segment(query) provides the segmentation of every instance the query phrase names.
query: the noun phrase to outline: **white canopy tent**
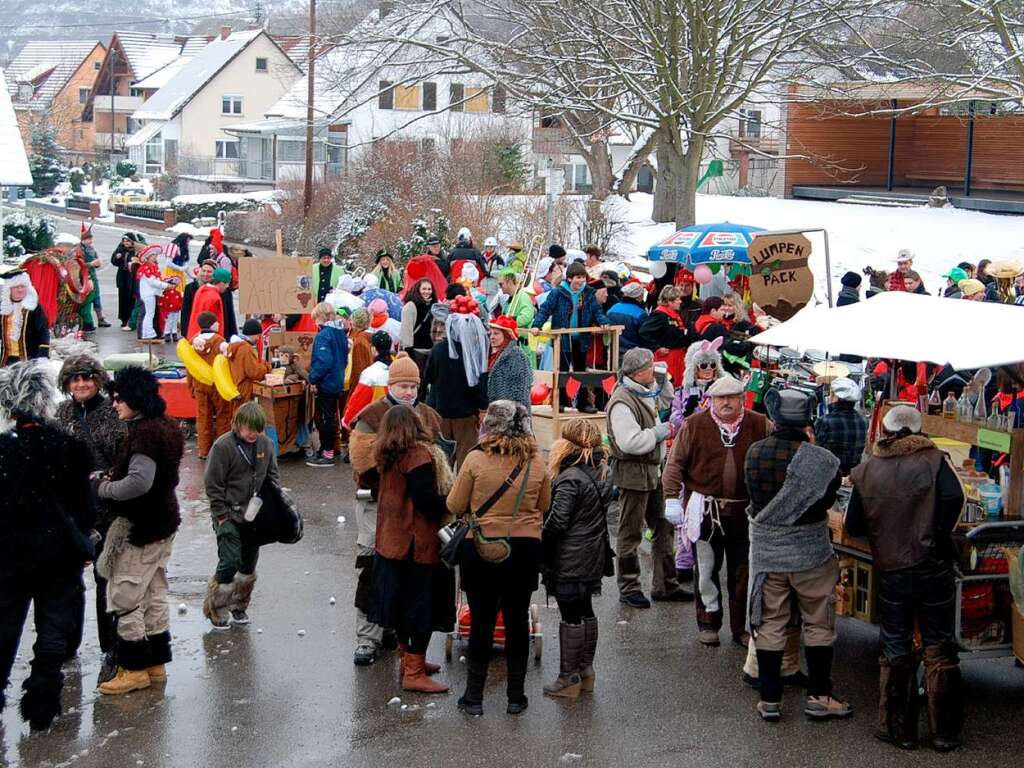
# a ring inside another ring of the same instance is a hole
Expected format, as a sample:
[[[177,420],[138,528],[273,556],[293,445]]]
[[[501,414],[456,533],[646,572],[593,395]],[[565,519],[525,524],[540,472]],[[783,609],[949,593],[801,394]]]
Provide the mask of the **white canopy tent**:
[[[843,353],[865,357],[948,364],[958,371],[1024,362],[1024,307],[950,299],[900,292],[885,292],[858,303],[837,308],[828,308],[822,305],[806,308],[789,320],[751,338],[753,344],[816,350],[837,354]]]

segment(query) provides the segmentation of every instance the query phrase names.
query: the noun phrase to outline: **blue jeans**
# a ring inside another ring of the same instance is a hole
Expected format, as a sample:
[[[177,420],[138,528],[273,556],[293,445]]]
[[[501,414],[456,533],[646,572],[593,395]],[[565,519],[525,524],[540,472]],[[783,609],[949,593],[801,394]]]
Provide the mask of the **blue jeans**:
[[[955,585],[952,564],[945,562],[926,561],[919,565],[896,571],[880,572],[878,601],[881,629],[880,637],[883,655],[889,660],[912,653],[915,625],[919,626],[925,648],[953,641],[955,629]]]

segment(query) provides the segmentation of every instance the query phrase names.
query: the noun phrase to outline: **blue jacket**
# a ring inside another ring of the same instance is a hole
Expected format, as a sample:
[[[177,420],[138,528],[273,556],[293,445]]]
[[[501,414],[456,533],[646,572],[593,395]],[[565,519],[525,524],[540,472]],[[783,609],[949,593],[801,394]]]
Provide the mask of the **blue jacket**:
[[[612,325],[623,325],[624,329],[620,336],[620,355],[634,348],[643,346],[639,333],[641,325],[650,316],[639,303],[628,298],[624,298],[609,309],[607,315]]]
[[[550,293],[538,310],[533,322],[533,327],[541,328],[550,317],[552,330],[569,329],[573,307],[571,294],[564,284]],[[577,327],[592,327],[609,325],[610,321],[597,301],[594,289],[586,286],[579,299],[581,305],[578,315]],[[583,350],[589,349],[592,334],[583,334],[579,338]]]
[[[348,358],[348,335],[339,321],[332,321],[323,326],[315,337],[308,379],[310,384],[316,385],[322,393],[340,395],[344,390],[344,381]]]

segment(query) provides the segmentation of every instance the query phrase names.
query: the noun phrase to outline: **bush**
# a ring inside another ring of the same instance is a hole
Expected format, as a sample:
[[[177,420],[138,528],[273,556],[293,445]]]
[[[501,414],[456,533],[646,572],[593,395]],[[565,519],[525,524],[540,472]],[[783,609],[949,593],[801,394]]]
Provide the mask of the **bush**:
[[[127,160],[119,160],[115,167],[115,171],[118,176],[122,178],[132,178],[136,176],[137,172],[137,168],[135,164]]]
[[[74,193],[81,193],[83,185],[86,179],[86,174],[80,169],[76,168],[71,171],[69,175],[69,181],[71,188]]]
[[[56,227],[50,219],[33,213],[16,212],[4,219],[2,238],[4,255],[17,257],[29,253],[39,252],[53,246],[56,233]]]
[[[216,218],[219,212],[250,211],[257,210],[267,201],[257,198],[230,198],[221,200],[215,200],[207,202],[194,202],[171,200],[171,206],[174,210],[178,221],[191,221],[197,218]]]

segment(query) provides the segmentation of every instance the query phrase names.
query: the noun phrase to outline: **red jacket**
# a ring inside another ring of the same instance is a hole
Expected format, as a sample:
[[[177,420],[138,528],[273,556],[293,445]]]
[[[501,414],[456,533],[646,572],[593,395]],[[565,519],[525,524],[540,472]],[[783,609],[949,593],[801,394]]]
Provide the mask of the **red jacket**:
[[[681,385],[685,368],[685,360],[687,349],[683,347],[673,349],[669,349],[665,353],[660,349],[656,352],[654,358],[656,362],[665,362],[672,379],[673,385],[677,387]],[[668,316],[670,324],[682,331],[686,331],[686,325],[679,313],[667,306],[659,305],[653,312],[660,312]]]

